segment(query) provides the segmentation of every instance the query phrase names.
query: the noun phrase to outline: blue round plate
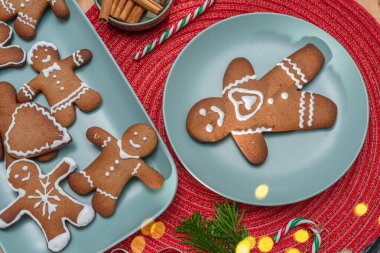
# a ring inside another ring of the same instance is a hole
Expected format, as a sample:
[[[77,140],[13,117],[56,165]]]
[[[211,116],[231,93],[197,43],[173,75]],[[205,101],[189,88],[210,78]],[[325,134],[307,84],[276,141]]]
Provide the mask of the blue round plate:
[[[228,198],[245,203],[268,206],[289,204],[309,198],[328,188],[346,173],[356,158],[364,141],[368,125],[368,100],[364,82],[358,69],[353,60],[343,47],[332,37],[319,28],[303,20],[289,16],[271,13],[256,13],[238,16],[217,23],[200,34],[187,45],[175,62],[169,75],[165,89],[163,109],[166,128],[171,144],[182,163],[193,176],[210,189]],[[199,100],[209,97],[221,97],[221,90],[224,71],[231,60],[237,57],[244,57],[250,60],[259,78],[284,58],[308,43],[313,43],[325,54],[326,62],[318,76],[304,88],[332,99],[337,104],[338,110],[337,121],[333,127],[325,130],[301,131],[282,133],[269,133],[264,135],[268,145],[268,158],[261,166],[251,165],[239,150],[230,136],[217,143],[204,144],[196,141],[189,136],[186,129],[186,117],[191,107]],[[255,198],[255,190],[260,184],[265,184],[270,188],[267,197],[260,200]]]

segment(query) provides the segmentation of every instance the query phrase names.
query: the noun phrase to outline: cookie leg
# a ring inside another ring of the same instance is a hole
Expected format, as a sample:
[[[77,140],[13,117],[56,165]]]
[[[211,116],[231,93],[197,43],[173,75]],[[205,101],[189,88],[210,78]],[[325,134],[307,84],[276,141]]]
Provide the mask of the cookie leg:
[[[75,225],[80,227],[85,226],[90,223],[93,219],[95,215],[95,212],[91,206],[81,204],[71,201],[69,202],[70,209],[67,209],[66,214],[66,216],[71,223]]]
[[[49,220],[50,221],[45,223],[41,222],[41,227],[44,232],[45,233],[48,247],[48,249],[54,252],[56,252],[60,251],[64,248],[65,248],[68,243],[70,239],[70,234],[64,223],[64,221],[62,221],[61,217],[57,217],[57,218]]]
[[[87,174],[85,170],[77,173],[74,173],[68,176],[68,182],[72,190],[81,195],[85,195],[89,193],[94,190],[95,190],[94,184],[91,177]]]
[[[92,205],[96,212],[105,217],[108,217],[114,214],[116,207],[117,201],[117,197],[109,195],[107,195],[107,192],[100,190],[103,193],[99,193],[99,188],[96,193],[94,195],[92,199]]]
[[[33,17],[32,16],[22,12],[19,12],[17,18],[14,23],[14,29],[17,34],[21,37],[27,40],[31,40],[35,38],[36,34],[36,31],[38,23],[38,19]]]
[[[38,162],[47,162],[53,159],[58,155],[59,151],[57,150],[55,151],[53,151],[49,153],[39,156],[35,158]]]
[[[247,160],[253,164],[260,164],[266,160],[268,152],[266,143],[264,137],[261,133],[249,134],[238,134],[238,130],[237,133],[232,135],[235,141],[239,148],[246,158]]]
[[[81,111],[88,112],[93,110],[97,108],[100,104],[102,100],[102,99],[101,95],[97,92],[95,90],[89,89],[86,93],[81,96],[75,103]]]
[[[56,111],[53,115],[62,126],[67,127],[71,125],[72,125],[76,118],[76,114],[75,109],[72,104],[66,108]]]

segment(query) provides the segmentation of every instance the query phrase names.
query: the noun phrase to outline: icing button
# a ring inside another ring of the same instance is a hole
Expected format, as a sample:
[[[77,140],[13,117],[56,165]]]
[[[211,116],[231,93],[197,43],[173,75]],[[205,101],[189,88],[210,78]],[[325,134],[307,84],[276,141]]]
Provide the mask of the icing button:
[[[110,171],[114,171],[115,169],[112,165],[110,168]],[[108,172],[107,171],[107,173],[108,173]]]
[[[64,87],[60,87],[60,90],[63,91],[64,91]]]
[[[121,162],[119,160],[115,160],[115,164],[119,165],[118,164]]]
[[[24,8],[25,6],[24,2],[23,4],[22,2],[20,5],[21,8]]]
[[[105,174],[106,177],[109,177],[110,175],[109,171],[108,173],[107,171]]]

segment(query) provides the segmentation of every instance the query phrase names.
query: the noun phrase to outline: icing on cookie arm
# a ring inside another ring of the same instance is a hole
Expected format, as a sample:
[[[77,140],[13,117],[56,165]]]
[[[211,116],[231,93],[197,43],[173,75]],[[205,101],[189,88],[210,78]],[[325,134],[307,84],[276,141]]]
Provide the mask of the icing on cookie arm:
[[[41,80],[41,75],[40,75],[36,77],[29,82],[24,84],[19,91],[17,95],[17,98],[18,102],[23,103],[33,101],[36,96],[38,95],[41,90],[40,89],[41,82],[45,80]]]
[[[164,183],[164,179],[162,175],[157,171],[149,166],[143,161],[139,159],[139,162],[133,170],[132,172],[132,176],[136,176],[150,188],[153,189],[159,189],[162,185]]]
[[[70,158],[66,157],[50,172],[49,177],[52,182],[54,182],[58,181],[58,182],[63,179],[69,174],[75,170],[76,166],[76,164],[74,160]]]
[[[69,9],[65,1],[66,0],[50,0],[50,5],[54,13],[58,18],[65,19],[69,17],[70,13]]]
[[[75,52],[70,56],[66,58],[63,60],[66,64],[70,65],[73,69],[75,69],[84,65],[85,65],[90,62],[90,61],[92,57],[92,53],[90,50],[86,49],[82,49]]]
[[[23,214],[22,212],[25,208],[23,198],[18,198],[10,204],[0,212],[0,229],[4,229],[10,226],[18,220],[20,219]]]
[[[115,141],[116,143],[116,138],[115,138],[110,134],[106,131],[101,128],[97,127],[92,127],[87,130],[86,135],[87,139],[91,142],[99,147],[104,148],[112,141]]]

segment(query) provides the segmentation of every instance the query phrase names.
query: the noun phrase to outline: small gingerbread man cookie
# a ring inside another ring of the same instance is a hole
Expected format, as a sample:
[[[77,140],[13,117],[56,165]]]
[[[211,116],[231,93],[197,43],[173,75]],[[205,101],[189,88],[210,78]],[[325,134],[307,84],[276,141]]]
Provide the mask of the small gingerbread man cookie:
[[[70,158],[64,158],[49,174],[43,175],[38,165],[32,161],[24,159],[13,162],[9,167],[7,173],[8,182],[11,188],[19,194],[17,199],[0,212],[0,229],[5,229],[17,222],[23,215],[28,215],[36,222],[43,232],[48,246],[49,250],[56,252],[60,251],[66,246],[70,239],[70,233],[65,223],[67,221],[78,227],[82,227],[87,225],[93,220],[95,213],[93,209],[89,206],[81,203],[66,193],[59,185],[76,167],[75,161]]]
[[[75,104],[81,111],[88,112],[94,110],[99,106],[102,100],[101,95],[97,92],[90,88],[78,78],[74,71],[75,69],[88,63],[92,57],[92,52],[86,49],[77,51],[70,56],[62,60],[60,59],[59,52],[55,45],[42,41],[35,44],[28,53],[28,63],[40,74],[28,83],[23,86],[19,92],[17,97],[19,102],[26,102],[31,101],[37,96],[39,92],[42,92],[46,98],[50,106],[50,110],[52,114],[63,126],[68,127],[73,123],[76,117]]]
[[[162,175],[144,162],[142,158],[149,156],[154,150],[157,144],[157,135],[153,128],[144,124],[137,124],[128,128],[120,141],[104,130],[98,127],[93,127],[87,130],[87,137],[91,142],[100,147],[102,151],[98,158],[82,171],[73,174],[69,176],[69,184],[72,189],[79,194],[85,195],[93,191],[96,191],[92,199],[92,203],[94,210],[103,216],[111,216],[115,211],[118,198],[125,186],[132,177],[137,177],[151,189],[157,189],[161,187],[164,181]]]
[[[30,102],[26,103],[17,103],[16,96],[16,90],[10,83],[0,82],[0,158],[3,159],[3,149],[5,153],[6,162],[7,166],[16,159],[23,158],[35,158],[40,161],[47,161],[55,157],[58,153],[58,149],[71,142],[71,138],[66,128],[62,127],[50,113],[49,110],[35,103]]]
[[[27,40],[31,40],[35,38],[37,28],[39,21],[47,8],[50,6],[55,14],[58,18],[65,19],[69,17],[70,13],[65,1],[66,0],[0,0],[0,21],[9,21],[15,18],[14,27],[17,34],[21,37]]]
[[[239,148],[248,160],[254,164],[259,164],[265,161],[267,154],[267,146],[262,132],[281,132],[297,130],[306,130],[326,128],[330,128],[336,120],[337,110],[335,103],[324,96],[300,90],[317,75],[324,63],[324,57],[321,51],[312,44],[308,44],[279,63],[258,81],[253,68],[249,61],[244,58],[234,59],[228,66],[224,76],[222,91],[223,97],[207,98],[196,103],[189,112],[187,119],[187,129],[190,135],[195,139],[202,142],[216,142],[231,134]]]
[[[9,45],[9,44],[12,40],[13,35],[13,31],[12,28],[5,23],[1,21],[0,22],[0,69],[12,67],[17,67],[15,68],[21,67],[24,65],[26,56],[25,51],[19,46],[13,45]]]

